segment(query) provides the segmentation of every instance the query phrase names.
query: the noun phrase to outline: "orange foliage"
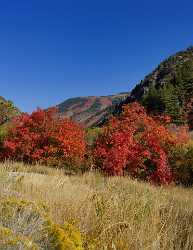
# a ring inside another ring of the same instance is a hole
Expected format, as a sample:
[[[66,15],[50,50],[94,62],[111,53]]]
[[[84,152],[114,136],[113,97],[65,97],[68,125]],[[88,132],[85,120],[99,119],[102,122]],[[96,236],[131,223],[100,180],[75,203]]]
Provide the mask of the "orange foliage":
[[[177,137],[168,130],[165,124],[170,121],[169,117],[161,117],[153,118],[147,115],[143,107],[135,102],[129,106],[125,106],[122,113],[119,118],[113,117],[104,128],[103,132],[99,137],[95,145],[94,154],[97,166],[112,175],[123,175],[124,173],[128,173],[132,176],[160,184],[166,184],[172,182],[172,177],[168,163],[167,157],[169,149],[177,143]]]
[[[14,120],[12,126],[9,130],[8,135],[4,142],[4,149],[0,156],[4,159],[8,159],[27,162],[28,163],[32,163],[39,162],[50,165],[61,165],[68,161],[74,163],[80,163],[83,159],[85,152],[85,138],[84,131],[75,123],[68,119],[61,119],[57,118],[55,109],[50,109],[46,111],[39,109],[30,115],[28,114],[24,114]]]

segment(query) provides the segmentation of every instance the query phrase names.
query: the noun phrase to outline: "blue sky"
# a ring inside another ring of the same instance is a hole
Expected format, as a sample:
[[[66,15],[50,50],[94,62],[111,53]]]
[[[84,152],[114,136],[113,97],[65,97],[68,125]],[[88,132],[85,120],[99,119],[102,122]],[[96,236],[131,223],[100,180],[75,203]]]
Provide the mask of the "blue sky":
[[[12,100],[21,110],[30,112],[37,107],[46,107],[57,104],[67,98],[76,96],[99,95],[106,95],[130,90],[137,83],[161,61],[170,55],[193,44],[193,0],[182,0],[134,0],[54,0],[7,0],[0,2],[0,95]]]

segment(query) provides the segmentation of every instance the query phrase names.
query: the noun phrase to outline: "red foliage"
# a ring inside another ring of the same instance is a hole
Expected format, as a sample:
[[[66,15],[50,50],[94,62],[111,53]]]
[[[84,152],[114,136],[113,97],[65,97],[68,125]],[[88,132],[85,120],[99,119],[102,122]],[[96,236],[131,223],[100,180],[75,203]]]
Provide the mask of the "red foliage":
[[[41,162],[45,164],[56,165],[62,165],[65,161],[81,162],[84,156],[85,152],[85,148],[84,131],[77,125],[69,119],[62,119],[56,118],[56,109],[51,109],[46,111],[39,109],[30,115],[28,114],[24,114],[14,120],[12,126],[9,130],[8,136],[6,138],[4,144],[4,149],[1,156],[4,159],[10,159],[14,160],[23,161],[29,163]]]
[[[135,177],[141,178],[159,184],[167,184],[172,181],[172,177],[168,163],[167,155],[169,148],[177,142],[177,138],[166,127],[166,122],[169,122],[169,118],[165,117],[153,118],[147,115],[143,107],[137,103],[133,103],[129,106],[125,106],[122,113],[119,118],[113,117],[104,128],[103,132],[99,137],[96,143],[94,151],[96,162],[101,169],[105,170],[108,174],[115,175],[122,175],[126,172]]]

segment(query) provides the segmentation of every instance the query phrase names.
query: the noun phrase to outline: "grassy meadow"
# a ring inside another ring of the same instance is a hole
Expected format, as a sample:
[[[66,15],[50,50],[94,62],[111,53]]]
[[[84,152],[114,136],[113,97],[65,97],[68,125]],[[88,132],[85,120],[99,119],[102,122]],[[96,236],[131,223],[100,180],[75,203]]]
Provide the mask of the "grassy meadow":
[[[57,225],[64,225],[66,222],[74,225],[81,234],[82,246],[77,248],[71,247],[51,247],[47,248],[42,245],[31,246],[20,248],[0,248],[1,249],[67,249],[71,250],[75,249],[104,250],[142,250],[173,249],[177,250],[184,249],[193,249],[193,190],[170,186],[160,187],[153,186],[149,184],[132,180],[128,177],[105,177],[95,172],[90,172],[83,175],[67,176],[62,170],[58,170],[42,166],[26,166],[21,163],[10,163],[8,162],[0,165],[0,194],[1,200],[14,200],[31,202],[45,207],[50,219]],[[12,230],[14,232],[18,231],[18,220],[22,221],[22,213],[18,209],[17,222],[11,223],[12,217],[9,218],[9,224],[12,223]],[[0,226],[5,217],[6,210],[1,208],[0,203]],[[28,236],[34,230],[32,226],[28,228]],[[29,217],[24,223],[30,223]],[[0,235],[0,244],[1,242],[1,233]]]

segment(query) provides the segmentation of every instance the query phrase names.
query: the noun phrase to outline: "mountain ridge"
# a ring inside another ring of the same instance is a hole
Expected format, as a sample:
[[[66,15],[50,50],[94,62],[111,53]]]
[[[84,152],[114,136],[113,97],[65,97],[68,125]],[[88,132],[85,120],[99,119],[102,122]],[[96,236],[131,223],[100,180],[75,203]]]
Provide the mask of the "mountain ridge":
[[[174,123],[180,124],[188,122],[191,128],[193,125],[193,46],[191,46],[185,50],[180,51],[164,60],[149,74],[138,84],[134,88],[126,99],[121,102],[114,108],[113,113],[116,115],[120,113],[122,109],[122,106],[130,103],[134,101],[138,101],[145,106],[148,112],[155,114],[165,114],[170,115]]]
[[[85,127],[91,127],[97,125],[107,114],[112,106],[117,104],[125,99],[129,94],[128,92],[123,92],[118,94],[105,96],[87,96],[70,98],[61,103],[55,106],[58,108],[58,114],[59,116],[64,118],[65,117],[71,118],[71,119]]]

